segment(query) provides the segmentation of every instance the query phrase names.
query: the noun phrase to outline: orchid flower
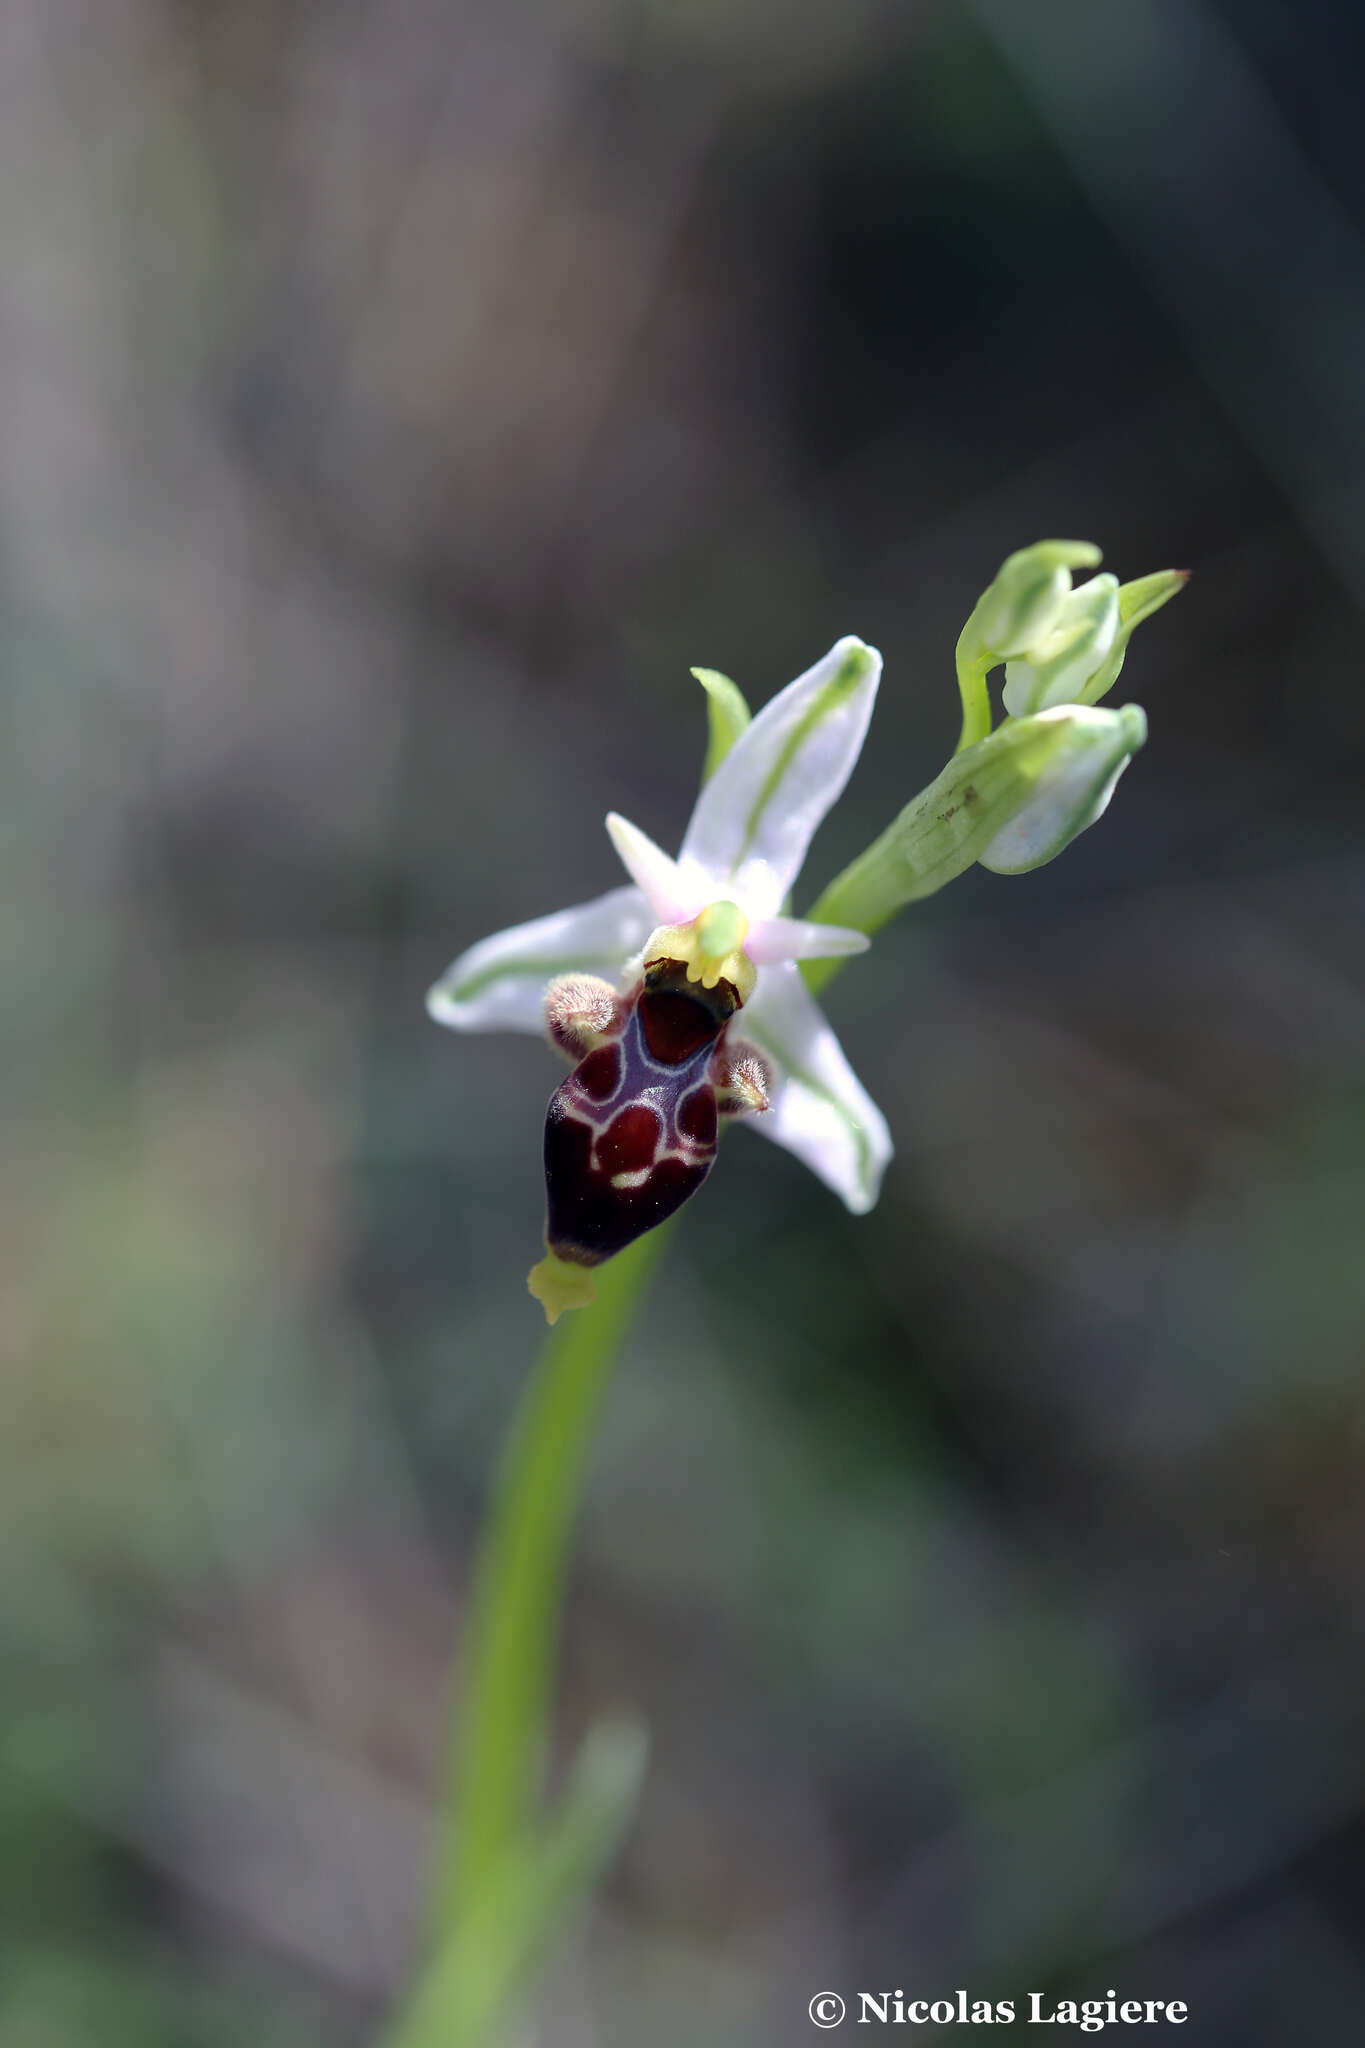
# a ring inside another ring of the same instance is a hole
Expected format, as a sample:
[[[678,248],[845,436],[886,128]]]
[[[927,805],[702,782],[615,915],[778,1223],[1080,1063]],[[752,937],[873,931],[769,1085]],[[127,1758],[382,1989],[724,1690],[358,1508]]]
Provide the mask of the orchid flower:
[[[859,1083],[811,992],[839,959],[865,950],[870,932],[974,864],[1018,875],[1051,860],[1104,813],[1121,773],[1147,737],[1141,707],[1099,708],[1121,671],[1132,632],[1184,586],[1185,572],[1166,570],[1122,586],[1107,572],[1073,588],[1071,571],[1101,560],[1093,543],[1044,540],[1009,557],[977,603],[958,641],[956,664],[964,717],[958,749],[946,767],[824,891],[805,920],[783,911],[817,827],[845,787],[865,739],[881,673],[880,654],[847,637],[752,719],[736,687],[712,670],[693,670],[708,691],[711,731],[704,784],[676,859],[615,811],[605,824],[631,882],[593,900],[499,933],[464,952],[427,995],[432,1018],[459,1030],[543,1030],[577,1065],[553,1095],[546,1120],[547,1254],[528,1279],[549,1318],[592,1297],[591,1269],[664,1220],[702,1183],[714,1160],[719,1117],[753,1116],[755,1128],[802,1159],[857,1214],[873,1207],[892,1148],[886,1122]],[[987,677],[1005,663],[1004,720],[995,725]]]
[[[796,963],[859,954],[870,942],[862,930],[790,917],[782,910],[818,826],[847,784],[866,735],[881,673],[880,654],[849,636],[775,697],[732,741],[702,789],[676,859],[615,811],[605,824],[631,882],[604,895],[496,934],[465,951],[428,993],[427,1007],[434,1020],[461,1031],[511,1029],[549,1035],[580,1064],[554,1097],[547,1129],[548,1257],[532,1274],[531,1285],[550,1316],[591,1296],[587,1268],[669,1214],[703,1179],[714,1153],[716,1116],[752,1115],[754,1128],[800,1158],[857,1214],[873,1207],[892,1147],[885,1120],[856,1077]],[[712,718],[713,743],[726,712]]]

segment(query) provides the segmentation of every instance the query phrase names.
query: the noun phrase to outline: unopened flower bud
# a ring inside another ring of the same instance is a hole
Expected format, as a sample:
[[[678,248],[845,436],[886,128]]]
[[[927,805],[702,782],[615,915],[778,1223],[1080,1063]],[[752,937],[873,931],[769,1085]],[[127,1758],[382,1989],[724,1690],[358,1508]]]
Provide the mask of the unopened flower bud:
[[[968,626],[980,649],[1000,660],[1029,652],[1053,629],[1071,591],[1071,568],[1097,566],[1102,552],[1091,542],[1044,541],[1010,555],[978,602]]]
[[[905,807],[885,832],[828,886],[811,910],[810,917],[874,932],[901,907],[934,893],[978,860],[1004,833],[1012,820],[1045,784],[1055,759],[1068,751],[1069,737],[1064,721],[1074,715],[1070,709],[1023,720],[1006,720],[993,734],[954,755],[942,772]],[[832,970],[815,961],[804,970],[809,984],[819,987]]]
[[[1113,574],[1102,573],[1068,592],[1051,628],[1025,654],[1009,661],[1002,695],[1006,711],[1016,719],[1063,704],[1082,701],[1085,689],[1111,652],[1119,627],[1118,580]]]
[[[1115,711],[1073,704],[1058,706],[1015,722],[1015,731],[1046,730],[1055,738],[1027,799],[977,857],[982,865],[1002,875],[1026,872],[1051,860],[1104,813],[1120,774],[1146,739],[1146,714],[1134,704]]]

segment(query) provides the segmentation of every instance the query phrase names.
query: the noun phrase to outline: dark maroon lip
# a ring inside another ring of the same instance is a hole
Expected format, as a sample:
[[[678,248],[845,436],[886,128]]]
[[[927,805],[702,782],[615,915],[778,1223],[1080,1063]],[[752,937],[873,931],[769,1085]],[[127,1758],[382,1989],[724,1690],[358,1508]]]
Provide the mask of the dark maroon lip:
[[[579,1265],[596,1265],[666,1219],[704,1182],[715,1157],[718,1114],[712,1064],[738,1000],[728,983],[709,991],[687,981],[685,963],[663,961],[650,964],[607,1041],[590,1050],[551,1098],[546,1125],[547,1247],[560,1258]]]

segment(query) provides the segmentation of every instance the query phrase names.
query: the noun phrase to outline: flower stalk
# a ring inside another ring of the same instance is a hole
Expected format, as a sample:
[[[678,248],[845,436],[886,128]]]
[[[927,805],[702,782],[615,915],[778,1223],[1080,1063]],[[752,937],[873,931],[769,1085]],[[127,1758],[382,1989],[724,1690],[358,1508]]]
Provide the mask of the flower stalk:
[[[671,1234],[667,1228],[646,1235],[604,1268],[593,1303],[547,1334],[521,1402],[497,1477],[466,1610],[444,1793],[440,1802],[425,1961],[410,2000],[389,2035],[388,2048],[473,2048],[492,2038],[512,1996],[615,1851],[630,1816],[643,1774],[647,1743],[639,1723],[613,1721],[591,1730],[555,1814],[542,1818],[540,1804],[548,1749],[552,1682],[571,1532],[595,1424],[612,1374]]]
[[[1088,542],[1046,541],[1010,556],[976,604],[956,647],[963,728],[948,765],[822,893],[805,919],[787,915],[787,900],[815,830],[846,784],[866,734],[882,666],[876,651],[848,637],[752,718],[741,691],[717,670],[693,670],[707,692],[709,736],[702,791],[676,860],[615,812],[606,823],[630,885],[486,939],[461,954],[427,997],[432,1017],[461,1031],[506,1028],[545,1033],[577,1063],[547,1117],[547,1254],[530,1280],[550,1319],[578,1310],[547,1336],[507,1444],[473,1578],[438,1841],[425,1966],[389,2037],[389,2048],[480,2048],[505,2036],[506,2011],[567,1914],[595,1882],[625,1831],[644,1769],[645,1735],[636,1723],[600,1724],[590,1732],[553,1813],[541,1810],[553,1673],[570,1535],[596,1418],[622,1346],[664,1249],[682,1175],[708,1171],[718,1115],[746,1114],[759,1131],[802,1158],[855,1214],[873,1206],[892,1147],[885,1122],[853,1073],[813,995],[901,909],[941,888],[974,863],[1017,874],[1051,859],[1100,816],[1147,729],[1139,707],[1100,708],[1121,671],[1133,630],[1183,586],[1184,572],[1165,570],[1122,586],[1106,574],[1073,588],[1071,570],[1096,566],[1100,551]],[[988,677],[1003,662],[1005,718],[995,727]],[[557,1149],[572,1156],[566,1194],[551,1171]],[[729,1036],[732,1014],[753,1044]]]

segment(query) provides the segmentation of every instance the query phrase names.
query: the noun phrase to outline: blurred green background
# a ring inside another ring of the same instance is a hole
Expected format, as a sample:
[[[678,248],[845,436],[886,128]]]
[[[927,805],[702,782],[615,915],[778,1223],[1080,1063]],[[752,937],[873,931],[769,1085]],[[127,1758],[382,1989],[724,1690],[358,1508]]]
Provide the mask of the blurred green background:
[[[610,1400],[576,1557],[559,1696],[564,1747],[602,1709],[639,1707],[655,1731],[650,1779],[626,1856],[541,1992],[542,2048],[789,2048],[817,1991],[1186,1998],[1200,2045],[1350,2039],[1365,2008],[1365,1576],[1361,742],[1365,735],[1365,164],[1361,25],[1315,0],[779,5],[776,0],[241,0],[6,0],[0,8],[0,662],[4,693],[3,1691],[0,1695],[0,2043],[5,2048],[299,2048],[374,2041],[410,1966],[431,1842],[431,1800],[473,1540],[539,1323],[522,1289],[542,1220],[538,1133],[557,1065],[531,1040],[455,1040],[423,1016],[425,986],[472,939],[618,881],[600,818],[614,804],[671,846],[691,809],[705,722],[689,663],[722,667],[759,703],[847,631],[887,656],[873,743],[810,859],[803,902],[941,766],[957,734],[953,638],[1004,553],[1049,532],[1097,538],[1120,577],[1188,565],[1191,590],[1138,637],[1118,694],[1147,706],[1152,736],[1100,827],[1034,877],[972,873],[892,928],[830,994],[830,1013],[899,1146],[878,1210],[855,1222],[790,1158],[741,1134],[686,1221]]]

